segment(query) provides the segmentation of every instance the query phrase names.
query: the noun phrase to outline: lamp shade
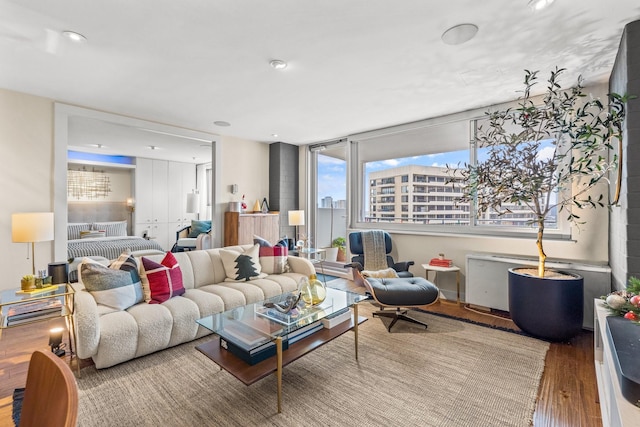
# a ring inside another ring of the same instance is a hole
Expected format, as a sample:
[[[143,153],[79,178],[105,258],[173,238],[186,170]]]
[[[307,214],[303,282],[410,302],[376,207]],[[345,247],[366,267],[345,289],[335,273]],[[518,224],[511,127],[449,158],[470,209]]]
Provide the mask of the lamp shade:
[[[50,212],[44,212],[40,213],[20,213],[12,214],[12,242],[22,243],[29,242],[41,242],[54,240],[54,214]]]
[[[188,193],[187,196],[187,205],[186,212],[189,213],[199,213],[199,195],[196,193]]]
[[[304,210],[291,210],[293,211],[288,211],[288,221],[290,226],[300,226],[305,225],[305,219]]]

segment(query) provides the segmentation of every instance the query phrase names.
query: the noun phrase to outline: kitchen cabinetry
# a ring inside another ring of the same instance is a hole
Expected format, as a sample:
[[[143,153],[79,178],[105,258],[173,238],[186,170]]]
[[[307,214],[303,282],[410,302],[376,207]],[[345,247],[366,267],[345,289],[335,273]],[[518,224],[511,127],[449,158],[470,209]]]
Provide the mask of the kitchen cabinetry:
[[[272,213],[264,214],[260,213],[252,214],[241,214],[237,212],[225,212],[224,233],[224,246],[240,245],[253,243],[253,236],[257,235],[274,244],[280,239],[279,222],[279,213]]]

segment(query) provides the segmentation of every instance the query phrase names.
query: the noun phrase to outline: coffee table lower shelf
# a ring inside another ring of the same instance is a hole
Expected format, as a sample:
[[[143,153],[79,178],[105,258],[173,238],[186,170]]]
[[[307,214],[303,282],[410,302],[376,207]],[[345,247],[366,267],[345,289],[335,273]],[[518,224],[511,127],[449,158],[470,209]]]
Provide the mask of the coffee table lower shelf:
[[[277,391],[278,405],[278,412],[281,412],[281,369],[303,356],[351,330],[355,331],[355,360],[358,356],[358,344],[357,327],[353,319],[346,321],[329,329],[322,329],[289,346],[287,350],[282,351],[280,342],[278,349],[278,354],[265,360],[253,365],[248,364],[225,349],[221,349],[219,339],[215,339],[197,346],[195,348],[246,385],[250,385],[276,372],[278,376],[278,387]],[[359,325],[368,319],[356,314]]]

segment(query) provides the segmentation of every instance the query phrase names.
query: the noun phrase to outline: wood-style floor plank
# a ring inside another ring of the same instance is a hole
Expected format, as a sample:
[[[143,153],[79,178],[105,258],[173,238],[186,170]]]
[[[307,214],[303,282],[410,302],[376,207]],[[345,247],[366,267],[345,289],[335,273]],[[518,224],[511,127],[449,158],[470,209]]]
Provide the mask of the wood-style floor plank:
[[[569,343],[552,343],[546,358],[545,369],[538,393],[538,398],[534,415],[534,427],[602,427],[595,375],[593,347],[593,332],[584,331]],[[15,388],[24,387],[30,354],[37,349],[48,349],[48,331],[50,326],[45,322],[2,330],[0,337],[0,426],[11,426],[11,396]],[[474,321],[502,327],[516,328],[510,320],[470,310],[464,307],[449,303],[438,303],[424,309]],[[88,362],[83,360],[82,367]]]

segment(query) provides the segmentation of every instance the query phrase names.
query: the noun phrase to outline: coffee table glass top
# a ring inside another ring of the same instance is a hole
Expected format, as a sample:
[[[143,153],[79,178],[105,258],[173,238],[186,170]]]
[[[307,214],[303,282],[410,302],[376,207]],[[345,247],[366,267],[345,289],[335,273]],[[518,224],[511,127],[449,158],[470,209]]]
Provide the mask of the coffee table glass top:
[[[299,329],[328,317],[344,312],[351,306],[367,298],[366,296],[350,292],[328,288],[325,301],[319,305],[305,308],[301,305],[287,313],[282,313],[270,304],[282,304],[295,293],[288,293],[259,302],[246,305],[199,319],[197,323],[223,337],[248,350],[256,348],[280,336],[285,336],[294,332]]]

